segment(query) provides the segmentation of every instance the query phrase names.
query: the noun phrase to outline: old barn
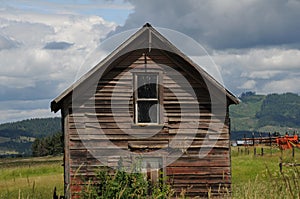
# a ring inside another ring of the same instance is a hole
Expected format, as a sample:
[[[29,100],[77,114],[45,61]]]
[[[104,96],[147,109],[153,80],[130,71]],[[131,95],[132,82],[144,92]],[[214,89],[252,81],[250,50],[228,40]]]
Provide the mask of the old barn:
[[[230,143],[229,138],[230,132],[229,105],[238,103],[238,99],[219,83],[215,79],[183,53],[154,28],[150,24],[146,24],[125,41],[110,54],[60,95],[51,102],[51,110],[55,112],[61,110],[65,145],[64,162],[64,171],[65,193],[66,198],[73,198],[80,190],[84,180],[91,178],[95,175],[95,169],[102,165],[112,167],[116,167],[120,158],[128,164],[137,157],[142,159],[141,169],[148,173],[150,181],[155,182],[159,176],[158,172],[162,171],[175,190],[175,197],[184,189],[187,196],[202,196],[206,197],[209,191],[214,195],[221,195],[220,187],[225,188],[230,191],[231,183]]]

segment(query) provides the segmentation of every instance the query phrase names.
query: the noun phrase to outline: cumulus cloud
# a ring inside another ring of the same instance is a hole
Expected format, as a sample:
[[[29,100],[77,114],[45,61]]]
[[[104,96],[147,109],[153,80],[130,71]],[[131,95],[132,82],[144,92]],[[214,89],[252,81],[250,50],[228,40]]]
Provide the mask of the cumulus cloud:
[[[269,91],[271,93],[281,93],[292,92],[299,93],[299,90],[300,80],[297,76],[297,78],[291,78],[279,80],[271,81],[267,83],[266,83],[262,89],[265,90]]]
[[[289,49],[272,47],[274,48],[256,48],[240,51],[235,50],[234,52],[230,51],[214,51],[212,57],[219,66],[225,83],[228,87],[233,89],[234,93],[238,94],[246,90],[252,90],[264,94],[276,92],[276,86],[271,88],[272,82],[277,82],[293,83],[289,79],[299,78],[300,72],[300,61],[296,58],[299,57],[300,50],[296,49]],[[300,88],[296,88],[295,86],[286,86],[279,88],[277,86],[278,92],[293,92],[300,93]]]
[[[241,75],[241,77],[248,77],[254,79],[267,79],[274,78],[274,77],[283,73],[285,73],[284,71],[280,71],[274,70],[275,71],[269,70],[265,70],[267,71],[259,71],[243,72]]]
[[[34,87],[35,85],[35,84],[34,80],[28,78],[20,77],[14,77],[4,76],[0,76],[0,85],[3,89],[5,87],[13,89],[22,89],[28,87]]]
[[[9,49],[17,47],[20,44],[14,40],[15,39],[5,37],[5,36],[0,34],[0,50]]]
[[[237,88],[243,89],[250,90],[251,90],[255,89],[256,83],[257,82],[253,80],[249,80],[247,81]]]
[[[104,21],[101,17],[91,16],[61,15],[63,16],[39,14],[35,13],[20,13],[16,10],[5,10],[0,17],[0,23],[5,24],[2,28],[2,32],[14,38],[22,44],[20,47],[0,52],[0,57],[2,61],[0,64],[0,71],[1,77],[13,82],[17,85],[24,83],[24,87],[29,86],[33,86],[38,81],[57,80],[62,77],[56,74],[66,74],[65,81],[71,82],[75,79],[68,79],[75,75],[77,70],[86,57],[99,43],[101,38],[105,37],[108,32],[114,29],[115,24]],[[49,49],[64,50],[59,52],[55,51],[49,51]],[[13,87],[14,85],[7,83],[7,87]],[[5,96],[1,96],[1,99],[5,98]]]
[[[49,117],[49,115],[50,109],[35,109],[37,108],[30,110],[18,110],[14,109],[4,110],[0,110],[0,119],[1,123],[7,122],[11,122],[20,120],[28,118],[38,118]],[[51,116],[55,116],[57,117],[60,115],[58,114],[54,114]]]
[[[273,68],[282,68],[284,65],[287,69],[296,68],[294,69],[299,69],[300,65],[300,60],[295,58],[300,56],[300,50],[298,49],[271,49],[273,50],[269,50],[269,51],[261,61],[263,66],[269,66]]]
[[[1,101],[0,106],[0,110],[7,110],[9,106],[9,110],[26,110],[39,109],[43,109],[48,108],[49,102],[49,100],[47,99],[36,99],[32,100],[17,100]]]
[[[0,10],[0,22],[1,26],[0,39],[0,76],[0,105],[2,113],[0,119],[0,123],[16,117],[21,118],[31,117],[50,116],[49,105],[50,101],[75,81],[77,71],[86,58],[99,44],[101,39],[105,38],[107,33],[115,29],[116,24],[112,22],[108,22],[98,16],[94,16],[74,14],[42,14],[38,12],[29,12],[9,7]],[[48,103],[43,103],[43,107],[36,106],[35,109],[32,102],[30,105],[31,109],[26,112],[22,110],[20,106],[15,105],[16,102],[24,101],[24,106],[29,105],[29,101],[41,100],[48,101]]]

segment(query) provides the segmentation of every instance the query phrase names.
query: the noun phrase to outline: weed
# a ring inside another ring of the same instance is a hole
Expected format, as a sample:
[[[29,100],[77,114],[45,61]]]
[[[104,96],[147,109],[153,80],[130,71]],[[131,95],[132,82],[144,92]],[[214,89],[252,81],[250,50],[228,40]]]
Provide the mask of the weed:
[[[49,157],[44,159],[39,158],[13,159],[6,159],[8,160],[1,159],[0,170],[0,199],[6,199],[17,198],[24,199],[28,198],[32,199],[45,198],[52,198],[53,191],[53,187],[57,186],[59,192],[63,193],[63,167],[61,166],[62,160],[61,158],[53,158]],[[7,164],[4,164],[6,160]]]
[[[280,172],[279,167],[279,161],[290,162],[299,160],[299,152],[293,161],[290,157],[290,151],[286,151],[282,152],[283,154],[278,150],[273,150],[273,152],[262,156],[246,155],[239,155],[235,154],[232,158],[233,192],[232,196],[239,199],[242,198],[248,199],[257,198],[267,198],[282,199],[280,198],[291,199],[300,198],[300,176],[298,168],[294,166],[288,167],[284,167],[282,172]]]
[[[165,199],[170,198],[174,193],[170,185],[166,184],[166,179],[164,178],[159,179],[157,183],[153,184],[148,181],[144,173],[142,173],[140,167],[137,166],[140,164],[134,164],[130,173],[126,172],[125,169],[119,166],[119,168],[115,170],[105,167],[100,168],[95,178],[89,181],[84,189],[81,194],[82,198],[89,199],[104,199],[108,198],[119,199],[125,199],[129,198],[133,199],[148,198],[150,194],[152,199]]]

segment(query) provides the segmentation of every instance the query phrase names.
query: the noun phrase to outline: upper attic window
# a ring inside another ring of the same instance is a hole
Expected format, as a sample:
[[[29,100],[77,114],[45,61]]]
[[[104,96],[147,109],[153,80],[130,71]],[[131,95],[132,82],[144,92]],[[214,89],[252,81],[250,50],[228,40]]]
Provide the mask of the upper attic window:
[[[159,93],[159,73],[157,72],[136,72],[132,75],[134,75],[134,95],[135,117],[135,123],[138,124],[159,124],[160,122],[160,113],[159,102],[160,98]]]

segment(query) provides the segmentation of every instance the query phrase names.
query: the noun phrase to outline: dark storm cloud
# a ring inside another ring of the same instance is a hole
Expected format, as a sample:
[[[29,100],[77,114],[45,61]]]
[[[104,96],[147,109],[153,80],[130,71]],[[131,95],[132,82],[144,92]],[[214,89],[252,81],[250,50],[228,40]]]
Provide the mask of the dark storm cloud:
[[[53,50],[63,50],[67,49],[73,45],[74,45],[73,43],[63,42],[51,42],[47,43],[44,47],[44,49]]]
[[[201,43],[216,49],[260,47],[278,45],[291,45],[300,44],[300,25],[299,21],[300,15],[300,0],[254,0],[250,1],[222,0],[176,0],[168,1],[154,0],[150,1],[140,0],[127,0],[133,4],[135,8],[133,13],[129,15],[124,26],[117,28],[116,32],[118,32],[132,28],[140,27],[146,22],[150,22],[153,26],[173,29],[188,35]]]

